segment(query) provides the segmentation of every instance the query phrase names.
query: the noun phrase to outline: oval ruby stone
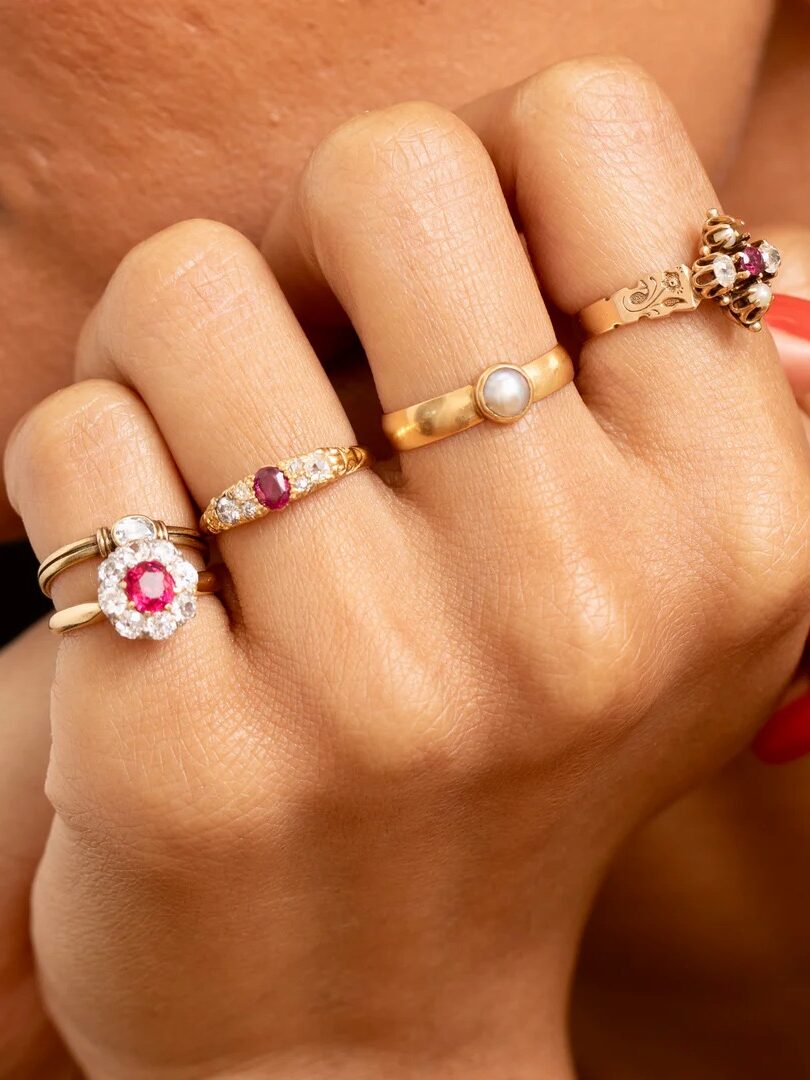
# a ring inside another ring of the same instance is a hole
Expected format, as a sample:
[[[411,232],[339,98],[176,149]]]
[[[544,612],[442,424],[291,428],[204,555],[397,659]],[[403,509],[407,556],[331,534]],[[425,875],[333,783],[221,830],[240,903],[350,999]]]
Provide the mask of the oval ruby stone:
[[[276,467],[263,467],[255,474],[253,486],[256,498],[261,504],[271,510],[279,510],[284,508],[290,500],[290,484],[286,475]]]
[[[742,253],[743,261],[746,270],[754,276],[761,274],[765,268],[765,263],[764,258],[759,248],[749,245],[744,248]]]
[[[128,571],[125,578],[125,589],[127,596],[138,612],[158,612],[164,610],[174,599],[175,591],[174,580],[164,566],[158,560],[149,560],[137,564]]]

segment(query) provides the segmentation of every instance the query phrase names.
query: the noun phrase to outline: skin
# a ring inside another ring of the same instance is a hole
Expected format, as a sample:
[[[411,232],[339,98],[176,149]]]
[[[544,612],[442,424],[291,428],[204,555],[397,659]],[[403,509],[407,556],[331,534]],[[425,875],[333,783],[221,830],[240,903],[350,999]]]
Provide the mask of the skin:
[[[637,0],[614,0],[604,18],[593,17],[592,3],[559,4],[517,0],[494,14],[491,0],[439,5],[410,2],[391,5],[235,1],[230,4],[165,2],[133,8],[94,0],[55,0],[47,5],[0,4],[0,101],[7,101],[0,154],[0,256],[3,393],[0,397],[0,448],[20,415],[49,392],[69,382],[78,328],[120,259],[132,245],[172,222],[197,215],[225,221],[258,243],[275,205],[318,140],[353,113],[420,96],[452,108],[568,56],[615,51],[635,59],[658,77],[682,113],[701,154],[713,173],[722,170],[746,112],[746,73],[753,79],[771,5],[760,0],[739,3],[722,40],[695,47],[694,28],[703,18],[704,0],[683,0],[676,19]],[[691,90],[719,48],[734,59],[735,79],[715,87],[711,116]],[[7,508],[0,514],[0,528],[9,536],[20,529]]]
[[[149,231],[149,225],[144,223],[143,207],[135,205],[129,197],[125,208],[115,202],[115,191],[99,182],[109,146],[96,149],[95,161],[89,147],[87,154],[95,194],[110,211],[99,215],[95,210],[98,201],[82,200],[76,206],[76,190],[82,188],[76,176],[63,168],[52,179],[47,199],[57,202],[61,190],[72,201],[64,203],[60,215],[62,221],[76,220],[75,238],[71,240],[71,228],[64,228],[56,236],[45,213],[25,215],[19,207],[26,207],[25,200],[18,200],[13,230],[9,230],[15,266],[23,266],[23,275],[14,274],[14,281],[20,283],[20,295],[25,295],[25,305],[20,304],[13,289],[9,294],[9,320],[18,331],[9,338],[13,350],[16,341],[29,357],[32,345],[42,348],[49,355],[36,365],[13,364],[15,370],[25,370],[27,377],[34,371],[38,379],[19,384],[20,401],[25,402],[40,394],[47,384],[38,382],[39,376],[46,376],[49,362],[53,365],[54,382],[62,381],[70,350],[70,340],[89,302],[99,289],[107,271],[130,242]],[[155,225],[193,211],[210,212],[213,203],[219,217],[231,221],[256,239],[261,234],[267,211],[287,182],[294,168],[296,153],[303,156],[307,145],[308,123],[316,123],[324,113],[323,95],[317,91],[320,112],[312,107],[312,100],[307,101],[308,107],[292,117],[288,134],[273,140],[274,166],[271,177],[263,173],[261,198],[246,183],[262,172],[267,129],[288,131],[283,123],[274,127],[264,115],[257,125],[262,131],[245,136],[237,155],[225,162],[216,160],[216,139],[209,137],[205,152],[200,155],[200,170],[198,178],[185,161],[182,171],[178,171],[176,161],[157,155],[146,214],[167,214],[154,221]],[[684,92],[690,81],[684,76],[683,53],[678,57],[677,45],[683,44],[676,33],[673,39],[672,28],[655,42],[655,50],[647,43],[635,40],[630,32],[634,5],[626,5],[627,18],[612,19],[618,35],[610,46],[641,57],[676,94],[680,108],[704,157],[708,159],[713,171],[719,176],[728,159],[727,150],[717,141],[717,116],[725,122],[723,130],[733,134],[739,121],[742,98],[738,97],[732,102],[719,101],[712,118],[696,102],[695,96]],[[526,39],[524,34],[515,34],[511,42],[505,32],[490,57],[486,70],[487,82],[506,82],[520,68]],[[154,156],[150,148],[148,124],[133,123],[131,109],[126,119],[115,114],[115,109],[106,98],[103,103],[104,113],[110,116],[110,129],[130,131],[129,145],[119,148],[118,160],[123,162],[139,154],[146,144],[147,151],[139,159],[150,166]],[[458,72],[443,87],[428,57],[421,74],[422,80],[430,80],[431,97],[454,104],[464,96],[460,89],[464,83]],[[582,26],[574,23],[577,14],[573,14],[571,27],[555,22],[554,42],[549,42],[549,60],[553,51],[578,52],[582,41]],[[20,331],[18,312],[30,303],[32,295],[46,304],[48,313],[47,329],[54,334],[53,341],[43,340],[40,308],[30,311],[32,325],[36,325],[36,334],[28,335],[29,327],[23,327],[25,334]],[[385,85],[386,71],[379,70],[370,75],[369,83],[362,86],[364,94],[380,92],[380,102],[400,96],[395,83],[401,72],[398,67],[391,74],[391,84]],[[63,119],[61,129],[51,110],[40,109],[39,124],[46,126],[53,123],[52,142],[57,145],[65,140]],[[741,11],[746,45],[760,41],[754,26],[744,20],[758,18],[764,6],[758,6],[756,12]],[[735,207],[739,205],[744,213],[750,213],[749,206],[759,208],[767,205],[763,200],[747,199],[745,187],[735,186]],[[294,79],[295,71],[292,64],[278,83],[294,89],[298,101],[304,93],[301,65],[297,84]],[[482,66],[471,63],[463,74],[468,78],[471,93],[483,89],[475,81],[481,77]],[[53,74],[47,53],[48,41],[44,34],[43,56],[37,75],[37,83]],[[522,28],[536,19],[538,26],[549,14],[532,4],[532,11],[522,12]],[[32,29],[30,24],[16,27],[29,52],[33,43]],[[294,150],[291,163],[278,150],[279,144],[287,148],[301,132],[301,142]],[[223,113],[217,121],[241,136],[241,129],[232,116]],[[606,27],[595,25],[593,47],[605,47]],[[24,180],[26,159],[21,169],[4,169],[3,178],[12,177],[8,190],[14,191],[14,180],[22,172]],[[62,28],[63,32],[80,26],[77,18],[66,11],[66,21]],[[178,96],[177,82],[173,71],[164,75],[172,80],[172,98]],[[166,25],[161,25],[160,34],[149,40],[174,40],[166,37]],[[114,251],[117,240],[116,228],[128,234],[120,239],[121,251]],[[251,41],[251,51],[255,49],[256,35],[249,31],[243,39]],[[10,22],[23,22],[22,13],[12,12]],[[241,177],[234,177],[234,160],[238,160],[242,173]],[[140,72],[133,69],[127,83],[136,83]],[[249,12],[242,11],[236,21],[249,21]],[[16,55],[10,59],[10,70],[21,62]],[[699,50],[689,49],[690,58],[700,59]],[[112,34],[117,45],[128,36]],[[203,187],[211,202],[205,203],[200,192]],[[403,60],[403,64],[417,65],[417,60],[412,58]],[[426,35],[433,32],[436,23],[424,28]],[[537,56],[537,45],[532,41],[531,56]],[[35,254],[40,247],[42,252],[39,268]],[[62,96],[70,100],[70,93],[63,85]],[[672,50],[662,47],[662,40],[673,44]],[[171,185],[162,183],[163,177],[173,177]],[[278,65],[278,53],[272,56],[274,68]],[[797,201],[797,206],[803,213],[807,206]],[[476,42],[476,56],[480,55],[480,42]],[[27,131],[35,125],[29,116]],[[155,85],[155,72],[151,72],[151,85]],[[218,164],[213,172],[209,171],[214,160]],[[204,134],[198,132],[198,141],[204,141]],[[216,87],[222,83],[222,78],[213,81]],[[37,26],[37,49],[41,35]],[[105,38],[105,49],[109,52],[109,40]],[[324,122],[324,129],[332,124],[329,119]],[[503,60],[503,68],[492,67]],[[335,116],[344,115],[337,106]],[[784,157],[785,147],[783,143],[779,148]],[[266,65],[260,77],[266,79]],[[87,271],[87,265],[93,263],[93,271]],[[391,89],[391,98],[386,97],[387,89]],[[742,40],[730,44],[742,46]],[[178,20],[170,21],[170,26],[175,26]],[[352,107],[358,107],[366,102],[358,102]],[[6,35],[6,40],[19,40]],[[794,139],[789,149],[796,148]],[[13,199],[4,195],[9,204]],[[70,122],[75,125],[75,113]],[[330,99],[327,109],[334,103]]]
[[[480,430],[404,459],[396,492],[366,472],[276,522],[272,563],[247,529],[221,540],[232,589],[203,607],[195,627],[147,655],[108,634],[79,634],[61,654],[54,687],[48,794],[57,811],[34,891],[34,938],[46,1002],[71,1051],[89,1076],[527,1076],[571,1077],[564,1013],[571,971],[588,904],[614,849],[656,807],[739,748],[774,704],[804,644],[810,561],[800,525],[810,510],[807,445],[768,335],[746,335],[704,308],[691,316],[600,338],[583,348],[579,380],[527,415],[522,429]],[[555,336],[503,196],[515,203],[546,297],[570,315],[601,287],[619,287],[638,261],[666,266],[684,246],[715,196],[677,116],[651,80],[629,65],[592,59],[561,66],[465,111],[466,124],[436,105],[410,104],[359,117],[321,144],[266,235],[266,262],[287,265],[299,299],[341,305],[361,338],[384,410],[467,379],[471,362],[505,354],[523,362],[552,344]],[[254,462],[295,443],[350,442],[350,425],[260,253],[225,226],[191,222],[158,235],[125,259],[82,335],[78,370],[89,379],[35,408],[10,442],[5,467],[10,494],[39,553],[113,512],[120,478],[171,521],[193,521],[185,490],[199,503]],[[84,567],[56,583],[59,607],[86,593],[91,574]],[[402,594],[390,586],[395,579],[432,583],[408,594],[406,626],[420,625],[419,638],[403,631]],[[144,958],[142,940],[166,940]],[[652,226],[670,211],[667,236]],[[228,978],[228,1009],[215,985]]]

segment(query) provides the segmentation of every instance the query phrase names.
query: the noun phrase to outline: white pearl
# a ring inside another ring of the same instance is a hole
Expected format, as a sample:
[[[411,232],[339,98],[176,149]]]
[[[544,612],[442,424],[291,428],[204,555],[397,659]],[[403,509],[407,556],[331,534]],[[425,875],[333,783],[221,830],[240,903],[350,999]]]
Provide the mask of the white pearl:
[[[760,282],[751,287],[748,291],[748,297],[751,302],[761,308],[766,309],[770,304],[772,297],[771,291],[767,284]]]
[[[497,417],[505,419],[520,417],[526,410],[531,402],[531,387],[525,375],[514,369],[505,367],[496,369],[489,374],[481,389],[481,398],[486,409]]]

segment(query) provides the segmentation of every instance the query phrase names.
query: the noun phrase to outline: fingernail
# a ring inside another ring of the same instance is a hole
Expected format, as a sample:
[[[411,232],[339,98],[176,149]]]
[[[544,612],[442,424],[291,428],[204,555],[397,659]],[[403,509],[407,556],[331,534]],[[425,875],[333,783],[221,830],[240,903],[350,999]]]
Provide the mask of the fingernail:
[[[806,341],[810,341],[810,300],[799,297],[781,294],[775,294],[766,316],[766,322],[770,328]]]
[[[768,764],[781,764],[790,762],[810,753],[810,693],[806,692],[777,710],[760,731],[752,744],[752,750],[761,762]]]
[[[795,394],[801,398],[810,394],[810,301],[798,297],[776,294],[766,317],[766,322],[770,329],[779,354],[780,361],[787,375]]]

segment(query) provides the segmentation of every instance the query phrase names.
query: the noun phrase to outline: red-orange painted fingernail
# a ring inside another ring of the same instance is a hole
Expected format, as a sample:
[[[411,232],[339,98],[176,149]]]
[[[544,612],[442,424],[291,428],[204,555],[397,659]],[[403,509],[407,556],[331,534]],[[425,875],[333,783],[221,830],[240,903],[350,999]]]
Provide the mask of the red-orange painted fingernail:
[[[766,316],[766,322],[770,327],[806,340],[810,340],[810,300],[798,297],[781,294],[775,294]]]
[[[752,744],[753,751],[762,762],[769,764],[778,764],[790,762],[810,753],[810,693],[805,693],[777,710],[760,731]]]
[[[770,329],[779,354],[779,359],[798,400],[804,401],[810,393],[810,301],[798,297],[776,294],[773,299],[771,306],[766,316],[766,323]]]

